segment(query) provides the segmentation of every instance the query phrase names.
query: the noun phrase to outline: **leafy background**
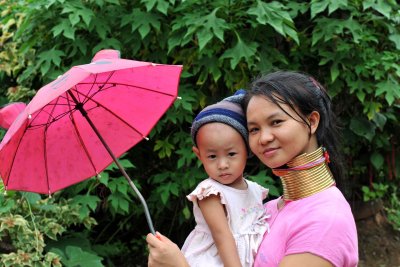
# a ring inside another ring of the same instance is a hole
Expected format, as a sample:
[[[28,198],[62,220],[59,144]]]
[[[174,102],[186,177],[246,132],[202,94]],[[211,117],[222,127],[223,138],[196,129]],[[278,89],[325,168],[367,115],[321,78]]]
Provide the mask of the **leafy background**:
[[[0,105],[16,101],[28,102],[39,88],[54,79],[74,65],[87,63],[97,51],[106,48],[119,49],[123,58],[170,64],[182,64],[184,68],[179,89],[181,100],[177,100],[151,133],[150,140],[140,143],[122,157],[122,163],[147,200],[157,230],[167,235],[180,245],[194,225],[190,203],[184,198],[205,175],[192,152],[189,128],[194,115],[204,106],[217,101],[240,88],[245,88],[254,77],[278,69],[301,70],[313,75],[326,86],[336,106],[336,112],[341,121],[348,177],[344,192],[351,204],[361,201],[383,200],[389,221],[395,229],[400,230],[400,202],[399,197],[400,163],[399,148],[400,90],[400,8],[395,0],[314,0],[310,1],[190,0],[131,0],[25,0],[13,1],[1,0],[0,5]],[[0,262],[6,266],[145,266],[147,257],[145,237],[148,231],[141,206],[136,197],[114,166],[109,166],[98,179],[91,179],[55,194],[50,198],[31,193],[10,192],[0,196]],[[254,159],[250,159],[247,169],[250,178],[270,188],[272,197],[280,194],[279,182]],[[0,130],[0,139],[4,134],[5,130]]]

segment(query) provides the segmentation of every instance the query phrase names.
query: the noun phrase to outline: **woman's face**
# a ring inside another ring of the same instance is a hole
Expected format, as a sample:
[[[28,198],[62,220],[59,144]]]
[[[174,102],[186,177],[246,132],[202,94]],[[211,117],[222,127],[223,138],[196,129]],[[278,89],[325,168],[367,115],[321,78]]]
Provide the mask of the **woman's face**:
[[[318,147],[315,132],[318,126],[319,120],[319,113],[314,111],[305,119],[309,121],[311,128],[311,136],[309,126],[302,122],[301,118],[287,105],[283,104],[279,107],[272,102],[261,96],[253,96],[249,101],[246,113],[249,133],[249,144],[252,151],[265,165],[271,168],[276,168],[282,166],[295,157],[303,153],[309,153],[315,151]],[[288,114],[284,113],[283,108]]]

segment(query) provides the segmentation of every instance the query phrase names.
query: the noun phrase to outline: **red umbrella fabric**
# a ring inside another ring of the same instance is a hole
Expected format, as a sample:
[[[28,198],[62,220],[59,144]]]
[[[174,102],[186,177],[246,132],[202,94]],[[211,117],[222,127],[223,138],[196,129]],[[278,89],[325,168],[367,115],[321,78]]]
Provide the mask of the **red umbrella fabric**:
[[[15,102],[6,105],[2,107],[0,107],[0,127],[4,129],[8,129],[12,123],[23,109],[26,107],[26,104],[22,102]]]
[[[167,65],[123,59],[119,58],[119,50],[103,50],[97,53],[90,64],[75,66],[57,79],[41,88],[27,106],[19,115],[9,129],[0,144],[0,173],[6,189],[26,191],[49,194],[98,174],[114,160],[134,190],[142,197],[116,159],[147,136],[156,123],[176,99],[182,66],[178,65]]]

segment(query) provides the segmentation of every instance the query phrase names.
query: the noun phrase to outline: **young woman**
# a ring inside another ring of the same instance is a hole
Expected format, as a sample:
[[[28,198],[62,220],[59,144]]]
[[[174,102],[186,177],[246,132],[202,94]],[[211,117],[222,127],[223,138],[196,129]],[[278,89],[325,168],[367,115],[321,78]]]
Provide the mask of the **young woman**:
[[[307,267],[319,266],[353,267],[358,265],[358,243],[355,222],[349,205],[335,183],[343,178],[343,169],[341,163],[341,155],[338,149],[338,134],[336,120],[331,107],[331,101],[325,90],[315,79],[308,75],[294,72],[280,71],[262,77],[254,81],[244,101],[249,137],[249,145],[252,152],[281,179],[284,193],[280,198],[267,202],[265,206],[270,216],[267,221],[270,227],[269,233],[265,234],[256,256],[254,266]],[[150,249],[149,266],[189,266],[175,245],[161,234],[158,239],[149,233],[147,240]]]

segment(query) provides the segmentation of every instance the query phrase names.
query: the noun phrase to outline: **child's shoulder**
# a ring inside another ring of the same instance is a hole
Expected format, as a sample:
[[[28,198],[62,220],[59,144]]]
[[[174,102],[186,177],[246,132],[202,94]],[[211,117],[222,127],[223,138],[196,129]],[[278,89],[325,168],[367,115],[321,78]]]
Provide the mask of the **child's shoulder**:
[[[221,185],[217,182],[212,179],[213,178],[208,178],[199,183],[195,189],[187,196],[188,199],[192,201],[197,200],[202,200],[202,199],[211,195],[220,195],[222,199],[222,192]]]

